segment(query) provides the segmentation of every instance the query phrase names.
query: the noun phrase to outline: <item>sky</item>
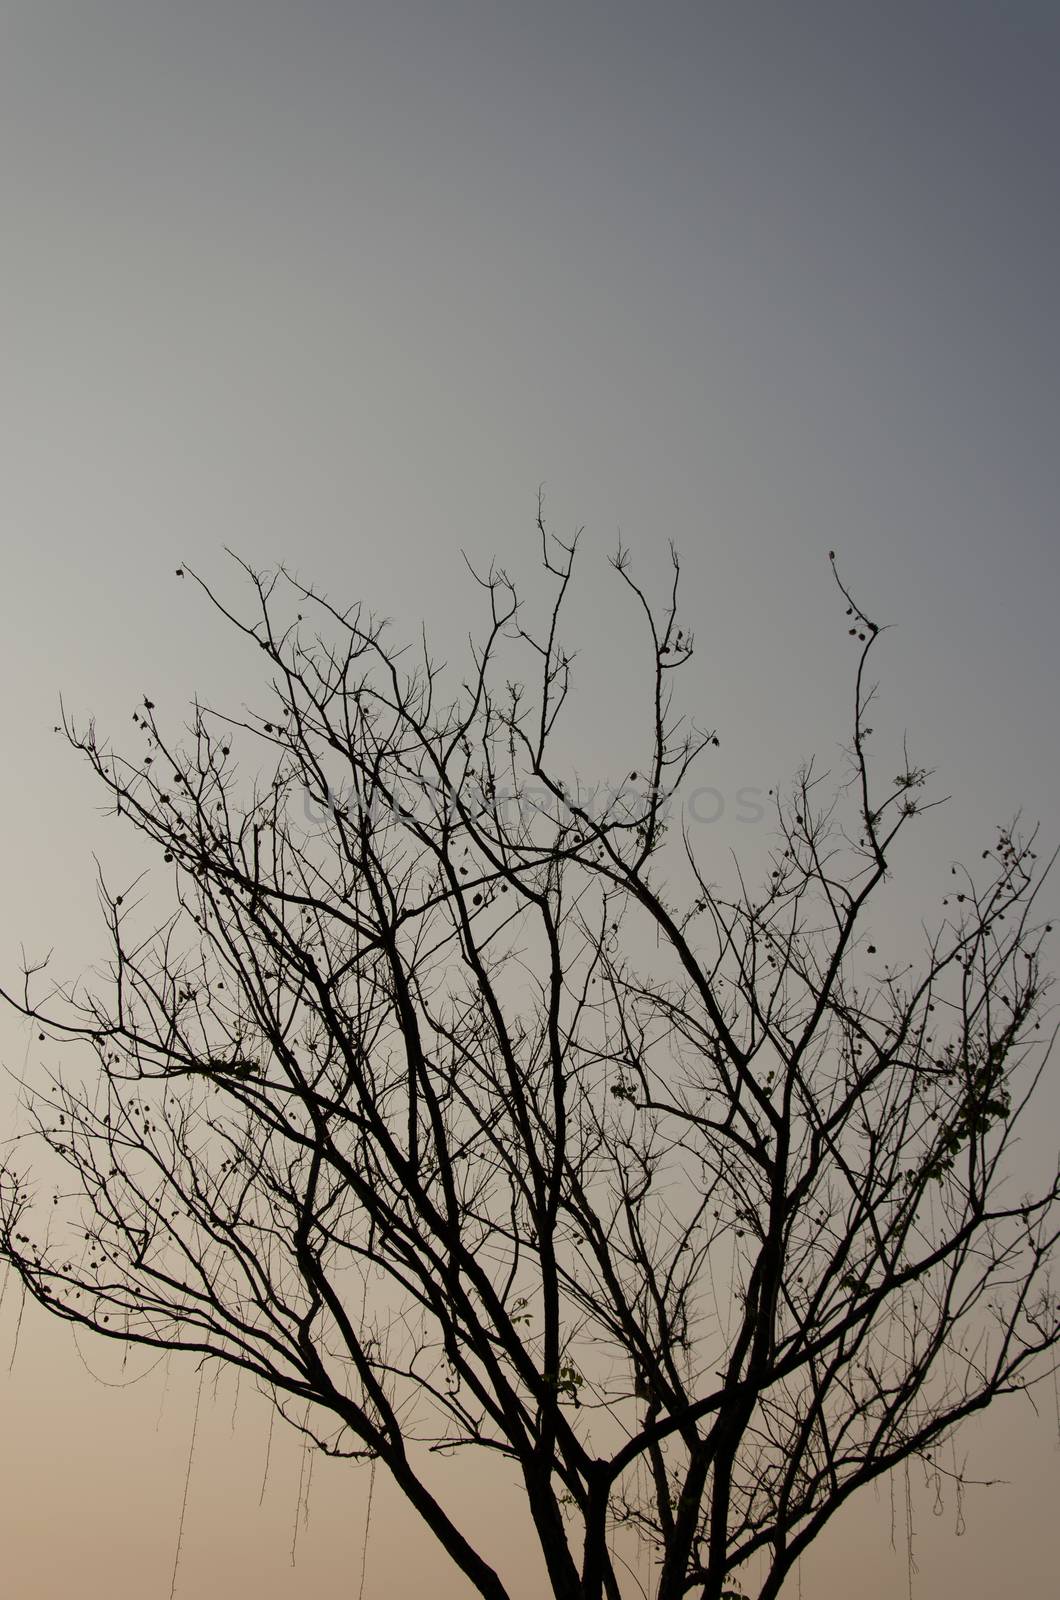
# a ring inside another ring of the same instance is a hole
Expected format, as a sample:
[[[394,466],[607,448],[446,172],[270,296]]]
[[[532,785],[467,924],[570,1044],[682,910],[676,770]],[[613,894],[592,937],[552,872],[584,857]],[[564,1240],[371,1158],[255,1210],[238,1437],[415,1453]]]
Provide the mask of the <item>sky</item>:
[[[254,668],[172,575],[183,561],[237,595],[226,546],[260,567],[284,560],[338,601],[365,600],[457,661],[477,602],[459,553],[534,577],[536,492],[558,532],[586,527],[577,617],[588,746],[601,763],[626,737],[627,621],[604,560],[620,536],[660,593],[674,541],[699,648],[684,689],[689,707],[724,734],[719,842],[737,839],[752,861],[769,838],[734,821],[737,790],[776,785],[812,752],[829,765],[847,729],[851,655],[827,567],[830,548],[869,614],[894,625],[879,658],[886,719],[952,799],[914,855],[913,894],[1020,809],[1060,844],[1057,726],[1060,410],[1060,8],[1044,0],[653,4],[204,0],[0,0],[0,503],[6,843],[0,969],[17,969],[20,943],[74,975],[99,954],[91,855],[121,863],[124,847],[84,772],[52,733],[59,701],[119,736],[145,691],[177,715],[197,689],[217,700],[253,694]],[[0,1307],[0,1580],[25,1600],[167,1595],[195,1400],[195,1375],[117,1362],[27,1309],[16,1346],[17,1289]],[[264,1600],[357,1592],[367,1491],[366,1474],[322,1462],[290,1565],[300,1450],[278,1427],[270,1482],[258,1507],[268,1414],[262,1402],[209,1380],[188,1494],[178,1593],[218,1600],[236,1583]],[[968,1432],[969,1470],[1008,1481],[973,1495],[963,1536],[914,1484],[916,1594],[978,1600],[1055,1581],[1060,1424],[1050,1391],[1035,1414],[1015,1403]],[[844,1514],[804,1565],[807,1600],[904,1594],[910,1574],[885,1488]],[[364,1594],[382,1600],[426,1574],[441,1600],[465,1594],[381,1483],[375,1498]],[[472,1478],[466,1503],[503,1544],[522,1535]],[[23,1030],[2,1019],[3,1064],[35,1070]],[[1060,1120],[1055,1080],[1043,1098],[1042,1137]]]

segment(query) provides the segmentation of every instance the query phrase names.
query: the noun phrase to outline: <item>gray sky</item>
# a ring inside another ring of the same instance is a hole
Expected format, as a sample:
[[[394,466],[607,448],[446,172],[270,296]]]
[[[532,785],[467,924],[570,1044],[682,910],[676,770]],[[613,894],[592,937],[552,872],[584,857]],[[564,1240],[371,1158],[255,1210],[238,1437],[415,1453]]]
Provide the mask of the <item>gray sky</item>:
[[[680,548],[699,647],[686,701],[724,734],[720,792],[781,782],[807,753],[831,762],[845,730],[850,655],[826,567],[831,546],[870,614],[897,624],[882,658],[886,715],[953,799],[922,860],[973,852],[1019,806],[1060,844],[1060,765],[1056,734],[1060,336],[1060,8],[1041,0],[893,3],[503,4],[237,0],[0,0],[0,509],[6,738],[4,971],[16,964],[20,939],[75,972],[96,952],[91,850],[118,861],[123,848],[85,777],[50,732],[59,698],[119,733],[145,690],[177,712],[197,687],[217,699],[251,692],[252,669],[171,576],[182,559],[226,584],[225,543],[261,566],[284,558],[338,599],[363,598],[413,629],[425,616],[453,659],[475,609],[458,550],[531,572],[537,484],[560,532],[585,523],[584,673],[600,751],[622,741],[615,617],[603,559],[621,530],[649,582],[664,575],[668,539]],[[193,1395],[176,1369],[157,1429],[162,1372],[121,1393],[92,1386],[68,1337],[27,1312],[16,1368],[0,1385],[4,1418],[0,1543],[9,1592],[37,1600],[167,1594]],[[353,1592],[365,1475],[322,1466],[294,1570],[288,1562],[299,1452],[283,1441],[265,1509],[256,1508],[268,1415],[244,1396],[233,1432],[228,1378],[204,1427],[186,1524],[182,1592],[220,1600],[234,1581],[263,1598]],[[967,1436],[974,1470],[1013,1481],[969,1501],[964,1539],[919,1491],[916,1593],[984,1600],[1006,1590],[1043,1593],[1056,1571],[1057,1421],[1048,1394],[1040,1421],[1016,1405]],[[891,1554],[887,1489],[842,1521],[803,1573],[807,1597],[904,1593],[905,1553]],[[381,1490],[367,1594],[403,1593],[417,1534]],[[21,1068],[26,1035],[0,1024],[8,1064]],[[0,1313],[0,1358],[14,1336],[15,1290]],[[463,1593],[447,1571],[437,1581],[441,1600]]]

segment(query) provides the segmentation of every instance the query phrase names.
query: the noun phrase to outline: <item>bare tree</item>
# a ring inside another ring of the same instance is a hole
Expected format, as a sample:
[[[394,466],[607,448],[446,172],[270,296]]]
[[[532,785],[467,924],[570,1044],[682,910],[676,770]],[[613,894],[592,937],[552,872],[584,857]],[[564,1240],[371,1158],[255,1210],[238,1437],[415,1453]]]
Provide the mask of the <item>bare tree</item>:
[[[651,603],[620,549],[612,566],[641,615],[652,709],[640,760],[605,797],[584,795],[553,755],[572,666],[560,636],[576,555],[538,520],[550,599],[536,628],[503,570],[475,575],[489,611],[468,679],[451,699],[427,647],[403,651],[364,609],[340,610],[286,573],[245,572],[256,598],[248,621],[194,582],[271,669],[266,711],[228,716],[197,703],[188,729],[171,738],[147,698],[135,717],[145,748],[134,761],[63,721],[119,811],[173,870],[171,914],[144,927],[146,890],[98,888],[113,947],[108,979],[55,988],[39,963],[7,998],[52,1041],[86,1042],[96,1053],[89,1075],[65,1071],[27,1095],[40,1161],[32,1185],[9,1163],[1,1174],[0,1250],[44,1308],[113,1339],[225,1361],[251,1374],[323,1451],[379,1461],[478,1594],[499,1600],[510,1590],[483,1553],[481,1530],[458,1526],[424,1452],[486,1451],[505,1463],[525,1500],[555,1597],[618,1600],[641,1586],[625,1558],[647,1543],[656,1600],[731,1595],[754,1555],[761,1600],[777,1595],[794,1562],[854,1491],[914,1457],[942,1473],[937,1448],[968,1415],[1051,1371],[1060,1307],[1048,1264],[1056,1238],[1058,1178],[1025,1195],[1013,1183],[1013,1134],[1048,1058],[1034,839],[1003,831],[971,874],[956,868],[948,904],[917,956],[885,965],[872,942],[875,911],[905,830],[930,807],[924,769],[871,757],[869,661],[880,634],[837,577],[857,657],[848,771],[830,785],[809,766],[776,802],[775,835],[754,885],[738,873],[731,894],[712,883],[674,804],[694,763],[719,740],[674,715],[670,687],[694,646],[678,615],[678,561],[665,603]]]

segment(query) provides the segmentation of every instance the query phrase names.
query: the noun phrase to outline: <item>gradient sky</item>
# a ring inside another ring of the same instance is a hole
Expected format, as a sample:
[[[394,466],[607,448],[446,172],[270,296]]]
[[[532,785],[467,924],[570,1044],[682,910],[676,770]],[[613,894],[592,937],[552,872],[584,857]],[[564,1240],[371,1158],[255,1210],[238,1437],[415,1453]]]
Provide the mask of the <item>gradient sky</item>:
[[[1060,406],[1060,7],[1045,0],[649,4],[178,0],[0,0],[0,506],[5,722],[3,971],[52,944],[60,971],[75,974],[99,952],[90,852],[120,864],[124,849],[85,775],[51,733],[59,698],[119,735],[144,691],[177,714],[197,687],[218,701],[252,693],[250,664],[171,576],[181,559],[230,588],[224,544],[261,566],[283,558],[339,600],[364,599],[414,629],[424,616],[452,660],[475,613],[459,550],[531,573],[537,485],[560,532],[585,524],[585,694],[601,751],[625,733],[604,556],[621,530],[648,582],[664,574],[668,539],[680,548],[699,647],[685,699],[724,734],[718,790],[772,786],[815,750],[829,764],[845,731],[850,655],[825,560],[832,546],[869,614],[898,625],[880,655],[887,717],[954,800],[918,855],[913,891],[1020,808],[1060,844],[1060,756],[1057,749]],[[176,1368],[119,1391],[92,1384],[66,1331],[27,1311],[11,1376],[17,1290],[0,1310],[0,1585],[21,1600],[137,1600],[168,1593],[195,1381]],[[289,1560],[300,1451],[278,1428],[269,1492],[258,1510],[268,1411],[211,1378],[189,1498],[180,1595],[356,1595],[367,1475],[321,1462],[294,1569]],[[970,1471],[1010,1483],[969,1497],[964,1538],[914,1483],[918,1595],[950,1600],[1048,1592],[1060,1565],[1055,1528],[1060,1426],[1051,1388],[1034,1414],[1012,1403],[966,1435]],[[885,1487],[841,1519],[804,1566],[806,1600],[904,1595],[907,1562]],[[465,1591],[380,1484],[369,1553],[367,1600],[414,1592],[423,1573],[441,1600]],[[501,1542],[521,1539],[500,1500],[469,1479],[467,1504]],[[128,1381],[145,1363],[81,1344],[108,1382]],[[5,1063],[21,1071],[27,1035],[2,1019]],[[1039,1123],[1048,1142],[1060,1118],[1055,1080]],[[753,863],[766,829],[742,841]]]

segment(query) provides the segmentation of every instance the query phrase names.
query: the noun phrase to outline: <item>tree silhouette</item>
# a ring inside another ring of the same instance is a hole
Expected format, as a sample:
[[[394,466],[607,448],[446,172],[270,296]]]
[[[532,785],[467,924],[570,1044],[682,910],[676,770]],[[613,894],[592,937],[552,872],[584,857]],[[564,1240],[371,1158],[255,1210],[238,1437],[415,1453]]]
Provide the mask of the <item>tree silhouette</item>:
[[[713,883],[675,804],[694,765],[719,739],[674,715],[671,685],[694,645],[678,616],[678,560],[666,602],[651,603],[620,548],[612,566],[643,621],[652,724],[625,781],[588,799],[553,756],[573,661],[560,636],[577,554],[537,520],[550,598],[536,628],[503,570],[478,574],[487,620],[455,700],[427,648],[403,651],[364,609],[341,610],[285,572],[247,575],[256,608],[247,621],[181,567],[270,670],[267,711],[229,716],[198,703],[186,733],[171,739],[147,697],[134,716],[145,746],[135,761],[63,721],[119,811],[173,869],[170,912],[144,929],[146,889],[98,890],[113,949],[107,981],[55,987],[39,963],[7,997],[50,1040],[93,1047],[91,1073],[65,1071],[26,1093],[38,1155],[33,1184],[9,1163],[0,1178],[0,1249],[40,1305],[110,1338],[227,1362],[252,1375],[321,1450],[379,1463],[480,1595],[509,1594],[475,1527],[459,1526],[425,1452],[478,1451],[503,1464],[525,1501],[555,1597],[617,1600],[640,1589],[625,1556],[650,1545],[656,1600],[734,1593],[754,1555],[765,1600],[853,1491],[915,1457],[939,1475],[938,1447],[969,1414],[1044,1375],[1060,1335],[1060,1302],[1048,1276],[1057,1218],[1057,1177],[1027,1195],[1013,1186],[1013,1135],[1047,1059],[1035,840],[1005,830],[954,888],[919,952],[885,964],[872,920],[906,828],[930,808],[925,770],[872,756],[867,665],[881,635],[836,576],[857,650],[848,770],[833,787],[809,765],[775,802],[774,837],[755,883],[739,871],[732,893]]]

